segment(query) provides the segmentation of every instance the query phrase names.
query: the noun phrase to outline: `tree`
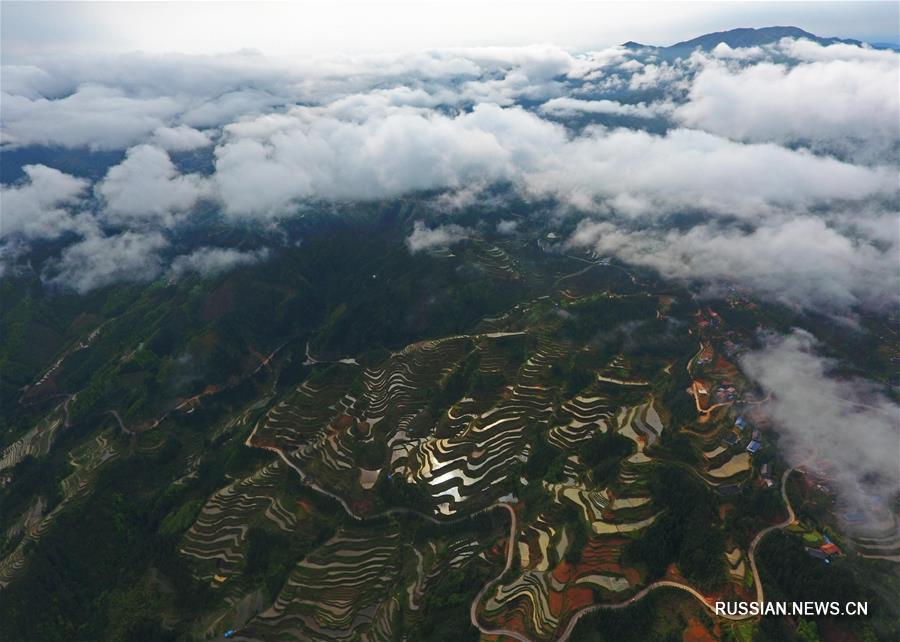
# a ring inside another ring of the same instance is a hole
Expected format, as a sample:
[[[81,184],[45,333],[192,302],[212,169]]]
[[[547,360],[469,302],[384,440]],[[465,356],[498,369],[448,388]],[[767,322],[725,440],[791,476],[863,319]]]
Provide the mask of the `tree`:
[[[800,618],[797,625],[796,632],[798,639],[804,642],[820,642],[820,638],[818,634],[818,629],[815,622]]]

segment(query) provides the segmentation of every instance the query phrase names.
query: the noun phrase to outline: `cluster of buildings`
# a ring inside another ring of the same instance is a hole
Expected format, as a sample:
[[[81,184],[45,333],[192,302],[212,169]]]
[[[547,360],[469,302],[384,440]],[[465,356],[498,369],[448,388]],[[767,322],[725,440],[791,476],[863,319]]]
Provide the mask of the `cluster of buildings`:
[[[703,310],[697,313],[697,325],[701,330],[717,328],[721,322],[721,318],[715,311],[710,308],[706,308],[705,315]]]
[[[746,451],[753,454],[759,451],[762,446],[762,439],[761,432],[742,416],[738,416],[734,423],[735,430],[729,430],[723,438],[723,444],[729,447],[737,445],[745,434],[749,431],[750,439],[746,447]]]
[[[723,381],[716,389],[714,392],[715,399],[719,404],[727,401],[733,401],[736,399],[737,391],[735,386],[729,381]]]
[[[726,339],[723,343],[723,350],[728,357],[733,357],[741,351],[743,350],[743,344],[739,342],[732,341],[731,339]]]
[[[749,422],[742,417],[744,416],[738,416],[735,422],[735,427],[742,432],[749,429],[751,437],[746,449],[748,453],[755,454],[762,446],[762,437],[760,431]]]

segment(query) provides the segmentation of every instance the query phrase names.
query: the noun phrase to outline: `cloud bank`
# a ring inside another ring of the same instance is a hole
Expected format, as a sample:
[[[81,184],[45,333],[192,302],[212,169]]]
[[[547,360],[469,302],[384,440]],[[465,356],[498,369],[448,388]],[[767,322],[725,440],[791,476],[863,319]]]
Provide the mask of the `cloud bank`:
[[[827,51],[836,47],[847,54],[846,58],[830,57],[823,52],[817,60],[795,65],[767,62],[736,68],[720,62],[707,62],[693,80],[686,102],[674,111],[675,120],[684,125],[745,142],[773,141],[783,144],[804,144],[817,149],[838,152],[854,158],[876,162],[888,155],[896,159],[900,93],[896,90],[898,67],[895,53],[884,51],[863,58],[851,56],[858,47],[836,45],[826,48],[819,47],[810,51]]]
[[[118,282],[141,282],[151,280],[161,273],[162,267],[158,252],[169,244],[160,233],[141,234],[133,232],[126,232],[116,236],[88,235],[82,240],[66,248],[59,259],[51,264],[47,271],[48,281],[52,284],[65,285],[82,294]]]
[[[103,180],[96,185],[95,192],[102,204],[102,215],[107,222],[128,227],[146,224],[154,226],[171,227],[177,216],[190,210],[201,198],[213,196],[209,180],[196,174],[180,175],[166,152],[150,145],[141,145],[129,149],[123,162],[111,168]]]
[[[78,206],[90,183],[43,165],[37,164],[22,167],[26,178],[18,184],[0,189],[0,208],[2,215],[0,222],[0,239],[27,240],[55,238],[68,231],[79,229],[80,222],[76,213]]]
[[[47,166],[29,165],[20,181],[3,187],[4,224],[5,257],[16,260],[30,243],[71,233],[74,238],[45,277],[78,290],[139,274],[141,270],[102,270],[83,253],[90,245],[146,260],[145,279],[172,266],[164,248],[200,214],[218,211],[230,225],[271,224],[318,203],[379,200],[425,191],[444,193],[435,203],[474,205],[483,189],[500,182],[522,197],[556,204],[546,226],[568,216],[583,219],[569,243],[650,267],[684,282],[736,281],[762,296],[796,306],[841,313],[861,306],[896,306],[898,182],[898,54],[848,45],[821,46],[801,39],[738,49],[723,46],[665,61],[654,50],[617,48],[576,54],[555,46],[466,48],[409,54],[298,60],[274,59],[250,52],[218,56],[144,55],[46,57],[3,69],[0,138],[6,151],[34,147],[125,152],[125,158],[89,181]],[[424,223],[413,231],[411,250],[441,235]],[[206,160],[185,165],[184,155]]]
[[[651,267],[670,278],[710,285],[733,283],[748,287],[767,298],[795,307],[808,307],[821,310],[845,310],[861,305],[874,309],[891,310],[900,303],[897,257],[899,249],[895,239],[888,244],[875,239],[843,234],[819,218],[804,216],[777,218],[749,230],[712,223],[700,224],[687,230],[631,228],[608,222],[582,221],[571,240],[570,244],[591,248],[601,254],[616,256],[630,263]],[[882,221],[896,230],[896,219]]]
[[[835,363],[817,354],[818,343],[813,336],[800,329],[788,335],[770,337],[761,350],[747,354],[740,360],[743,370],[773,396],[765,407],[780,435],[779,450],[791,465],[805,464],[813,470],[834,479],[842,499],[855,510],[868,508],[876,520],[879,506],[883,510],[890,506],[900,487],[900,468],[897,463],[900,450],[900,406],[889,400],[869,382],[852,378],[836,378],[830,373]]]

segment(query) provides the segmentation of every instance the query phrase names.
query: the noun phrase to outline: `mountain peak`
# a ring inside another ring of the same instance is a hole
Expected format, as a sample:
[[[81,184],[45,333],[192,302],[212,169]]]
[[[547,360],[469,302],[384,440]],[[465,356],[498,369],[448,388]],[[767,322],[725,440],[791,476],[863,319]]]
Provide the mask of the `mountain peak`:
[[[738,28],[706,34],[665,47],[643,45],[633,41],[626,42],[622,46],[629,49],[635,49],[650,47],[664,54],[673,57],[689,53],[698,48],[706,51],[711,50],[723,42],[732,48],[757,46],[775,43],[784,38],[803,38],[825,45],[840,43],[860,46],[861,42],[857,40],[818,36],[795,26],[772,26],[759,28]]]
[[[711,49],[723,42],[732,47],[742,47],[755,46],[774,43],[785,37],[792,38],[804,38],[823,44],[844,43],[858,45],[863,44],[857,40],[847,40],[834,37],[821,37],[795,26],[773,26],[760,28],[738,28],[725,31],[709,33],[689,40],[680,42],[665,48],[669,50],[684,49],[693,49],[699,47],[703,49]]]

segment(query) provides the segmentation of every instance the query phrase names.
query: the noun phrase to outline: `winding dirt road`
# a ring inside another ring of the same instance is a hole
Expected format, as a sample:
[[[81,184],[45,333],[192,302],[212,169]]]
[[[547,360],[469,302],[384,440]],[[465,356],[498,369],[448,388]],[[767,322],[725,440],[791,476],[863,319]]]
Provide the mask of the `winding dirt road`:
[[[119,413],[115,410],[108,410],[107,413],[111,415],[115,418],[124,434],[133,435],[137,434],[136,432],[128,428],[124,423]]]
[[[532,642],[529,638],[518,632],[504,629],[489,629],[482,626],[478,621],[478,606],[485,593],[501,579],[512,567],[517,536],[517,516],[514,510],[509,504],[502,503],[495,505],[505,507],[510,514],[511,520],[506,561],[503,571],[495,578],[484,585],[474,599],[470,607],[470,623],[484,635],[505,636],[523,642]]]
[[[790,475],[797,467],[797,465],[786,470],[782,475],[780,487],[781,494],[788,513],[788,517],[780,523],[765,528],[758,533],[751,542],[748,552],[748,556],[752,570],[756,592],[756,602],[762,602],[764,598],[762,584],[756,563],[755,552],[758,545],[763,538],[770,532],[784,528],[788,526],[795,521],[796,516],[787,494],[787,481]]]

